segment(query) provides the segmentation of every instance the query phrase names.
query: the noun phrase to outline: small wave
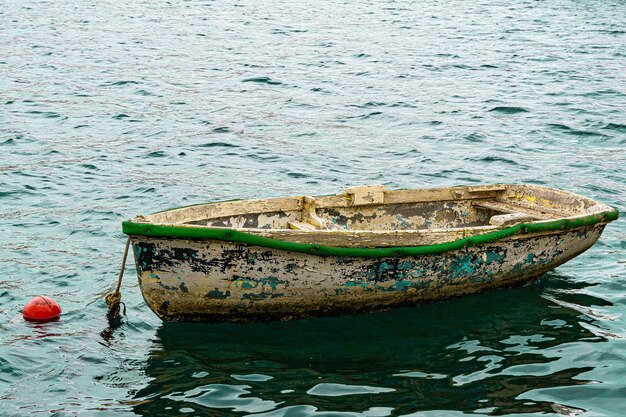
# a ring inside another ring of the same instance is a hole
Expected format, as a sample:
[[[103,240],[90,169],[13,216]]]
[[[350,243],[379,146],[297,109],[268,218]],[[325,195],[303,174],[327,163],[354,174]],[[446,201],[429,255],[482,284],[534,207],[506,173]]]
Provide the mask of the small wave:
[[[397,102],[392,104],[388,107],[394,108],[398,108],[396,107],[403,108],[416,108],[418,107],[414,105],[409,103],[403,102]]]
[[[591,97],[610,96],[615,96],[622,97],[626,96],[626,93],[613,89],[604,89],[606,90],[601,90],[589,92],[581,94],[584,97]]]
[[[449,376],[443,374],[431,373],[427,373],[416,371],[412,371],[414,372],[405,372],[393,374],[393,376],[407,377],[412,378],[435,379],[445,379]]]
[[[486,157],[479,158],[474,160],[481,162],[492,163],[497,162],[506,163],[506,164],[518,166],[520,164],[519,163],[513,160],[505,158],[492,156],[484,156]]]
[[[465,139],[471,142],[483,142],[485,138],[484,136],[478,133],[474,132],[469,135],[465,136]]]
[[[309,175],[301,173],[295,172],[290,172],[286,175],[292,178],[307,178]]]
[[[396,156],[416,155],[420,155],[422,152],[417,149],[413,148],[405,151],[394,151],[390,150],[385,152],[385,154]]]
[[[239,148],[240,146],[233,144],[225,142],[210,142],[198,145],[197,144],[198,147],[207,148],[219,147],[232,148]]]
[[[60,118],[63,116],[60,114],[55,112],[51,112],[39,111],[33,110],[35,111],[30,111],[26,112],[27,114],[40,115],[46,118]]]
[[[242,375],[232,374],[231,377],[239,381],[261,382],[264,382],[273,379],[273,377],[268,375],[260,374],[250,374]]]
[[[231,129],[229,127],[221,126],[223,127],[218,127],[212,130],[213,133],[227,133],[231,132]]]
[[[119,86],[135,84],[140,84],[140,82],[131,80],[119,80],[121,81],[109,82],[101,84],[99,85],[102,87],[115,86]]]
[[[358,105],[348,105],[347,107],[365,108],[380,107],[386,106],[387,104],[383,102],[377,102],[371,101],[366,103]]]
[[[144,194],[157,192],[155,191],[157,190],[153,187],[139,187],[133,190],[136,193]]]
[[[470,70],[474,70],[477,69],[469,65],[463,64],[452,64],[451,67],[454,68]]]
[[[261,83],[271,85],[282,85],[283,83],[279,81],[273,79],[269,77],[261,76],[263,77],[254,77],[243,79],[242,82],[248,82]]]
[[[605,129],[612,130],[624,133],[626,133],[626,124],[612,123],[608,123],[607,125],[602,128]]]
[[[370,407],[362,412],[338,411],[321,411],[317,407],[310,405],[304,405],[300,405],[286,406],[272,411],[259,414],[254,414],[255,417],[289,417],[293,416],[304,417],[385,417],[391,416],[393,411],[393,407]]]
[[[375,111],[368,113],[355,116],[346,117],[345,120],[365,120],[370,118],[376,116],[383,114],[383,112],[379,111]]]
[[[135,94],[143,96],[157,96],[157,95],[143,89],[138,89],[140,90],[135,91]]]
[[[307,394],[311,395],[333,397],[349,395],[376,394],[382,393],[395,392],[395,389],[391,388],[360,385],[350,385],[331,383],[321,383],[316,385],[307,391]]]
[[[263,161],[267,162],[280,160],[280,157],[275,155],[271,155],[267,156],[260,154],[247,154],[249,155],[245,155],[245,157],[253,160]],[[295,173],[297,174],[288,174],[289,176],[298,175],[300,174]],[[298,178],[297,176],[294,178]]]
[[[184,392],[174,392],[164,397],[175,401],[198,404],[198,406],[222,409],[231,409],[235,412],[264,412],[276,408],[279,404],[270,400],[265,400],[255,397],[249,397],[251,387],[247,385],[211,384],[197,387]]]
[[[551,128],[562,132],[566,134],[577,136],[605,136],[601,133],[592,131],[587,131],[575,129],[563,124],[547,124]]]
[[[285,35],[289,36],[292,33],[304,33],[308,32],[308,30],[302,29],[283,29],[275,28],[270,32],[273,34],[281,35]]]
[[[528,112],[528,110],[524,108],[520,107],[512,106],[496,106],[489,110],[489,112],[495,112],[505,114],[514,114]]]
[[[626,31],[624,30],[600,30],[597,32],[601,33],[613,35],[621,35],[626,34]]]

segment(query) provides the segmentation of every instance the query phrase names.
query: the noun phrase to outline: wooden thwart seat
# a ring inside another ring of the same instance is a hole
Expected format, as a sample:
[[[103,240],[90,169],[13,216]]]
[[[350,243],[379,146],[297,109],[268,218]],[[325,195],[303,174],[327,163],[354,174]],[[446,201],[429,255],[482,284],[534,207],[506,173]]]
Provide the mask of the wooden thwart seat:
[[[496,226],[502,226],[511,225],[524,222],[529,221],[537,220],[535,216],[524,213],[508,213],[510,214],[496,215],[491,217],[489,221],[490,224]]]
[[[490,224],[499,226],[527,221],[540,220],[545,220],[562,217],[563,213],[558,213],[546,210],[539,210],[506,202],[491,200],[493,201],[476,201],[472,202],[472,205],[478,208],[489,210],[505,214],[495,215],[491,217]]]

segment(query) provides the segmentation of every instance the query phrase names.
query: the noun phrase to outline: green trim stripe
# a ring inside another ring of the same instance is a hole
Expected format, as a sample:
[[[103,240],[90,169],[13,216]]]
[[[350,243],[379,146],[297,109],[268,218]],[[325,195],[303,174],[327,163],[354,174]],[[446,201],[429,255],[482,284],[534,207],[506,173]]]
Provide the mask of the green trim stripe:
[[[327,246],[314,244],[294,243],[255,235],[231,229],[216,229],[193,226],[175,226],[140,223],[129,221],[123,222],[123,232],[128,235],[137,235],[153,237],[179,238],[203,240],[217,240],[242,243],[250,245],[323,256],[369,257],[374,258],[382,257],[413,256],[435,254],[461,249],[467,247],[493,242],[519,234],[565,230],[594,225],[598,223],[607,223],[617,219],[619,215],[618,210],[613,210],[573,219],[563,219],[546,222],[534,223],[523,223],[507,228],[488,233],[439,244],[405,247],[361,248]]]

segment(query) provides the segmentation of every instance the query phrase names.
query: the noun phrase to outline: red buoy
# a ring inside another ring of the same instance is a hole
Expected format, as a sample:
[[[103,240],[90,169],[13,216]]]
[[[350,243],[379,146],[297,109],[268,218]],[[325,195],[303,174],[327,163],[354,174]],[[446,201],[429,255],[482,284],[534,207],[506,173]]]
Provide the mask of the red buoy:
[[[23,310],[23,317],[27,320],[31,321],[44,322],[56,320],[60,317],[62,311],[60,306],[56,301],[51,298],[43,296],[37,296],[29,301],[25,306]]]

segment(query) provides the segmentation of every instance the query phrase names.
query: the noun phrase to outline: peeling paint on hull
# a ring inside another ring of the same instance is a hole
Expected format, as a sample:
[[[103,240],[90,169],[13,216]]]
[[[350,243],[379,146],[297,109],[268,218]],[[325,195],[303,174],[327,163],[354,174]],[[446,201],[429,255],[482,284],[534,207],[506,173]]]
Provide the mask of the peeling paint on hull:
[[[164,321],[222,321],[237,322],[282,320],[383,310],[398,306],[409,305],[477,293],[492,288],[515,286],[537,277],[588,249],[598,240],[605,224],[598,224],[593,226],[550,233],[527,234],[464,249],[437,254],[409,257],[367,258],[332,256],[319,256],[223,241],[174,238],[158,238],[136,235],[131,236],[140,287],[145,300],[151,309]]]

